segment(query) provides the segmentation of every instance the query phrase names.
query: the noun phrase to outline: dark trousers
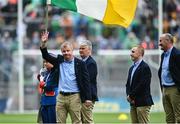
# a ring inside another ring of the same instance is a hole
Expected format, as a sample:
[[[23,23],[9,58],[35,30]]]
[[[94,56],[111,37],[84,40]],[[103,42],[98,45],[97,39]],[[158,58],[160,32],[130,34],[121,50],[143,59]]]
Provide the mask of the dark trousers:
[[[57,106],[53,105],[42,105],[40,109],[41,114],[42,118],[42,122],[45,123],[56,123],[56,112],[55,107]]]

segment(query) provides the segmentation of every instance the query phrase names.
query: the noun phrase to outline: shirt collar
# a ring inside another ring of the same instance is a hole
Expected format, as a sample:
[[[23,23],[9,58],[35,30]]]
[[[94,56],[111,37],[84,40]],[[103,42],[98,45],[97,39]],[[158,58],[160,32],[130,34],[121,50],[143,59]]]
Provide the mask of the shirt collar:
[[[164,53],[165,56],[171,55],[170,54],[172,50],[174,48],[172,47],[165,52]]]
[[[70,63],[74,62],[74,58],[71,60],[64,60],[65,63]]]
[[[82,59],[84,62],[89,58],[89,56],[86,57]]]
[[[139,60],[134,63],[134,65],[135,67],[139,65],[142,61],[142,59]]]

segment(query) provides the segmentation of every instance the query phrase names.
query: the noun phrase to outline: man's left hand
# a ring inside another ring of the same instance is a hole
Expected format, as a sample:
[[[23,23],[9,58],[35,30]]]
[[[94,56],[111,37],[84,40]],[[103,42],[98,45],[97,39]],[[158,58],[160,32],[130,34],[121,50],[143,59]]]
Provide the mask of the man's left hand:
[[[92,103],[92,101],[88,100],[87,101],[86,99],[85,104],[88,108]]]

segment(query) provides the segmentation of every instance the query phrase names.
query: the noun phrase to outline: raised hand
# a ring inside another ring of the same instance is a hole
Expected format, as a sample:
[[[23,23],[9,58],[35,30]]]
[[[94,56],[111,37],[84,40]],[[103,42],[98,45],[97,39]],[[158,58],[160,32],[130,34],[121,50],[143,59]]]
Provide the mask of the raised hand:
[[[46,47],[46,43],[48,40],[49,32],[45,31],[41,33],[41,47],[44,48]]]
[[[48,40],[49,32],[45,31],[41,33],[41,41],[43,42],[47,42]]]

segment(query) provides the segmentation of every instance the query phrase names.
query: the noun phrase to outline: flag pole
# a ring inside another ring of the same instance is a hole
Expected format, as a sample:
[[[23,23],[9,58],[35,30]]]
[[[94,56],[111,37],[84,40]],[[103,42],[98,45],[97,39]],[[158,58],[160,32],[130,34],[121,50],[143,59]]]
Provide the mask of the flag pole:
[[[18,36],[17,34],[18,40],[18,53],[19,57],[18,55],[19,60],[18,73],[19,73],[18,76],[19,74],[18,78],[20,79],[18,79],[19,83],[18,81],[19,85],[18,83],[19,91],[19,111],[20,113],[24,113],[24,63],[23,48],[23,34],[24,36],[23,31],[24,33],[23,28],[23,15],[22,17],[23,13],[23,7],[22,2],[23,4],[22,0],[18,0],[18,32],[17,30]]]
[[[158,16],[159,26],[158,24],[159,28],[158,26],[159,30],[159,32],[158,36],[159,34],[158,38],[159,37],[163,34],[163,0],[158,0],[158,11],[159,9],[158,13],[159,17]],[[158,50],[159,48],[159,63],[160,65],[161,56],[162,52],[159,46]],[[159,91],[160,97],[159,104],[162,105],[162,101],[161,98],[162,100],[161,90],[159,87],[160,90]],[[163,109],[161,105],[160,110],[162,110]],[[159,38],[157,39],[159,40]]]
[[[159,30],[159,38],[163,32],[163,0],[158,0],[158,11],[159,9],[158,14],[159,14],[158,18],[159,22],[159,28],[158,26]]]
[[[48,12],[49,8],[48,10],[50,3],[51,5],[51,0],[47,0],[46,4],[45,15],[45,30],[47,33],[48,29]]]

